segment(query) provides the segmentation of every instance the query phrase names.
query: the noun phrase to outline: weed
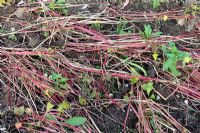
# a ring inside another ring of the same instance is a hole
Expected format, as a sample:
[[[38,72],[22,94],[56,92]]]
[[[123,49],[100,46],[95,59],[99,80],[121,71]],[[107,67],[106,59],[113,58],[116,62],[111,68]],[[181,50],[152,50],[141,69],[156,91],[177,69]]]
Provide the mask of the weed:
[[[190,15],[196,16],[200,11],[200,6],[198,5],[193,5],[193,4],[190,6],[185,8],[185,14],[192,14]]]
[[[127,27],[128,22],[126,21],[122,21],[122,19],[120,19],[120,21],[117,25],[117,31],[116,29],[117,34],[121,35],[124,34],[129,34],[133,32],[129,29]]]
[[[97,30],[101,30],[103,27],[103,25],[97,20],[93,23],[92,24],[92,28],[96,29]]]
[[[70,103],[66,102],[67,101],[61,101],[63,102],[59,104],[57,110],[59,113],[64,113],[64,111],[70,108]]]
[[[154,88],[153,86],[153,82],[147,82],[149,83],[142,84],[141,88],[145,91],[150,99],[155,100],[155,95],[152,93]]]
[[[141,36],[145,39],[149,39],[153,37],[158,37],[163,34],[161,33],[163,32],[158,31],[160,32],[153,33],[152,30],[151,26],[149,25],[144,25],[144,31],[140,31]]]
[[[54,89],[59,90],[61,90],[66,89],[67,85],[67,78],[65,78],[60,74],[56,73],[52,73],[49,77],[53,82],[54,80],[54,86],[53,84]]]
[[[57,1],[53,1],[49,3],[48,7],[52,10],[58,11],[64,13],[64,15],[68,15],[68,13],[69,9],[65,6],[65,0],[55,0]]]
[[[79,103],[81,106],[85,106],[87,103],[86,99],[83,97],[79,96]]]
[[[151,2],[153,9],[157,9],[160,5],[160,0],[151,0]]]
[[[189,53],[176,49],[178,48],[176,47],[174,42],[170,42],[168,47],[164,45],[162,46],[162,50],[165,55],[167,56],[167,60],[163,63],[163,70],[166,71],[170,72],[172,75],[176,77],[176,76],[180,76],[181,74],[177,69],[177,62],[180,61],[181,61],[184,66],[185,64],[190,62],[191,60],[191,55],[190,57]]]

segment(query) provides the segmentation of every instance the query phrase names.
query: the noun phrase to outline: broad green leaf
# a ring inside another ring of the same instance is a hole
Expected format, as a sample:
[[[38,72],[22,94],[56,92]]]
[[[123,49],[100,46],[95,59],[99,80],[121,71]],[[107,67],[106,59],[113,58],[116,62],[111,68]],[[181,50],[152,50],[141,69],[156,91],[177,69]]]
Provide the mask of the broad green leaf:
[[[138,78],[131,78],[131,80],[130,80],[132,85],[136,84],[139,80]]]
[[[157,9],[160,5],[160,0],[152,0],[152,3],[153,9]]]
[[[144,25],[144,28],[145,38],[148,39],[152,36],[152,29],[150,25]]]
[[[153,93],[150,97],[150,99],[155,100],[155,95]]]
[[[21,107],[15,107],[14,110],[14,114],[19,115],[20,116],[24,114],[25,110],[24,106],[19,106]]]
[[[54,10],[55,6],[55,5],[54,1],[53,1],[49,3],[48,7],[53,10]]]
[[[87,120],[85,117],[76,116],[71,118],[70,118],[66,120],[65,119],[65,123],[66,123],[72,126],[79,126],[84,124]]]
[[[162,32],[158,31],[160,32],[153,33],[153,35],[151,36],[155,37],[159,37],[164,33]]]
[[[165,62],[163,64],[163,70],[166,71],[170,72],[172,75],[176,77],[176,76],[180,76],[181,74],[177,69],[177,63],[178,61],[182,61],[183,66],[187,63],[189,63],[192,59],[189,54],[189,53],[179,50],[177,48],[174,42],[169,42],[169,46],[168,47],[166,46],[162,46],[162,50],[164,54],[165,54],[167,58]]]
[[[178,61],[174,60],[172,59],[174,58],[168,58],[163,64],[163,70],[166,71],[172,72],[171,73],[172,75],[176,77],[176,76],[180,76],[182,74],[177,70],[176,66],[176,62]]]
[[[60,83],[66,83],[67,79],[66,78],[62,78],[58,81],[60,81]]]
[[[147,92],[148,96],[149,96],[151,92],[154,88],[153,86],[153,82],[149,82],[145,84],[144,84],[141,86],[143,90]]]
[[[70,108],[70,104],[68,102],[64,101],[58,105],[57,111],[63,113],[64,113],[64,111]]]
[[[49,102],[47,104],[46,112],[48,112],[55,106]]]
[[[46,118],[49,120],[57,121],[56,120],[58,119],[54,118],[56,117],[50,114],[46,114],[45,117]]]
[[[85,106],[87,103],[86,99],[80,96],[79,97],[79,101],[80,105]]]

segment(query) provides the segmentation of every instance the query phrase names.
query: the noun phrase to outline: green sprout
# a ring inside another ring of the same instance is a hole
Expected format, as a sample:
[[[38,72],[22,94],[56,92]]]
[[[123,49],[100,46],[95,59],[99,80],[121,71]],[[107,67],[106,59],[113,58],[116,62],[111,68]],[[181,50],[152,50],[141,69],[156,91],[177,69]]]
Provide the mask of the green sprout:
[[[158,37],[163,34],[161,33],[163,32],[158,31],[160,32],[153,33],[152,29],[150,25],[144,25],[144,31],[140,31],[141,36],[145,39],[149,39],[153,37]]]
[[[129,34],[133,32],[129,29],[127,27],[128,22],[126,21],[122,21],[120,18],[120,21],[117,25],[117,31],[116,29],[117,34],[121,35],[125,34]]]
[[[160,0],[151,0],[151,2],[153,9],[157,9],[160,5]]]
[[[177,49],[177,47],[176,47],[174,42],[170,42],[168,47],[164,45],[162,46],[162,50],[164,54],[165,54],[167,58],[163,64],[163,70],[166,71],[170,72],[172,75],[176,77],[181,75],[181,74],[177,69],[177,62],[180,61],[181,61],[184,66],[185,66],[185,64],[190,62],[192,58],[191,57],[189,53],[187,52],[182,51]]]
[[[155,95],[152,93],[154,89],[153,84],[153,82],[147,82],[149,83],[142,84],[141,88],[145,91],[150,99],[155,100]]]

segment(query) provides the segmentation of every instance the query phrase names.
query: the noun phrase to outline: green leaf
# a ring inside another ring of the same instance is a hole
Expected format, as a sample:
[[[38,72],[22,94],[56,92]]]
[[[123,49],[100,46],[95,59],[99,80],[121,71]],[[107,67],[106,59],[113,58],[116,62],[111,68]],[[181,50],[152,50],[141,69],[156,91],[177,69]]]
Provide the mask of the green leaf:
[[[150,25],[144,25],[144,28],[145,38],[148,39],[152,36],[152,29]]]
[[[87,103],[86,99],[80,96],[79,97],[79,101],[80,105],[85,106]]]
[[[95,97],[97,92],[95,91],[97,90],[93,89],[92,92],[89,97],[92,98],[94,98]]]
[[[177,63],[178,61],[182,61],[183,66],[184,66],[186,62],[187,63],[192,59],[189,54],[189,53],[179,50],[177,48],[174,42],[169,42],[169,46],[168,47],[166,46],[162,46],[162,50],[164,54],[165,54],[167,58],[166,60],[163,64],[163,71],[167,71],[171,73],[174,77],[182,75],[181,74],[177,69]]]
[[[48,112],[55,106],[49,102],[47,104],[46,112]]]
[[[160,32],[153,33],[153,35],[151,36],[155,37],[159,37],[164,33],[162,32],[158,31]]]
[[[150,97],[150,99],[155,100],[155,95],[153,93]]]
[[[67,80],[66,78],[62,78],[58,81],[61,83],[64,83],[65,84]]]
[[[59,4],[65,4],[65,0],[58,0],[54,3]]]
[[[68,9],[63,9],[63,13],[66,15],[68,15],[69,11]]]
[[[176,65],[177,60],[174,58],[168,58],[163,64],[163,69],[164,71],[168,71],[171,72],[172,75],[176,77],[176,76],[180,76],[182,74],[177,70]]]
[[[117,28],[116,32],[121,35],[124,34],[129,34],[133,32],[131,30],[125,31],[127,26],[128,22],[123,22],[120,18],[120,21],[118,25],[117,23]]]
[[[53,1],[49,3],[48,7],[53,10],[54,10],[55,6],[55,5],[54,1]]]
[[[154,9],[158,8],[160,5],[160,0],[152,0],[152,4],[153,8]]]
[[[25,110],[24,106],[19,106],[21,107],[15,107],[14,110],[14,114],[19,115],[20,116],[24,114]]]
[[[139,80],[138,78],[131,78],[131,80],[130,80],[132,85],[136,84]]]
[[[56,73],[52,73],[49,77],[50,79],[55,81],[56,80],[57,80],[62,77],[61,75]]]
[[[57,110],[59,112],[64,113],[64,111],[70,108],[70,104],[68,102],[64,101],[61,101],[63,102],[59,104]]]
[[[143,90],[147,92],[148,96],[149,96],[151,92],[154,88],[153,86],[153,82],[149,82],[145,84],[144,84],[141,86]]]
[[[56,121],[57,120],[54,115],[48,114],[46,114],[45,117],[46,118],[49,120]]]
[[[85,117],[75,116],[77,117],[68,118],[70,119],[65,120],[65,124],[66,123],[72,126],[79,126],[84,124],[87,120]]]
[[[128,95],[124,95],[123,98],[124,102],[125,101],[129,100],[129,96]]]

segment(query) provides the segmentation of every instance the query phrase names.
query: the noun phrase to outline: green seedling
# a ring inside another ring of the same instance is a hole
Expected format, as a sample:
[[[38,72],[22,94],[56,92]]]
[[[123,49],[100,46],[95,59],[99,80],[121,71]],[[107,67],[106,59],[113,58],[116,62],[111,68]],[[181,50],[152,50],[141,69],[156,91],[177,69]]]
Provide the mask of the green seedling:
[[[145,91],[150,99],[155,100],[155,95],[152,93],[154,89],[153,84],[153,82],[147,82],[149,83],[142,84],[141,88]]]
[[[97,30],[101,30],[103,27],[103,25],[97,20],[93,23],[92,24],[92,28],[96,29]]]
[[[61,101],[63,102],[59,104],[57,110],[58,112],[63,113],[64,113],[64,111],[70,108],[70,103],[69,103],[65,101]]]
[[[52,73],[49,77],[54,83],[53,87],[55,88],[53,89],[59,90],[63,90],[67,88],[67,78],[65,78],[60,74],[56,73]]]
[[[46,112],[46,113],[50,111],[54,106],[52,103],[48,102],[47,101]]]
[[[177,49],[177,47],[176,47],[174,42],[170,42],[168,47],[164,45],[162,46],[162,50],[164,54],[164,56],[165,54],[167,58],[163,64],[163,70],[166,71],[170,72],[174,77],[180,76],[181,74],[177,69],[177,62],[181,61],[184,67],[185,65],[185,64],[190,62],[192,58],[191,57],[189,53],[187,52],[182,51]]]
[[[190,6],[185,8],[185,14],[192,14],[190,15],[196,16],[200,11],[200,6],[198,5],[191,4],[193,5]]]
[[[53,0],[53,1],[49,3],[48,8],[49,6],[49,9],[56,11],[58,11],[64,13],[66,15],[68,15],[69,10],[65,5],[66,1],[65,3],[65,0]]]
[[[79,96],[79,103],[81,106],[85,106],[87,103],[86,99],[83,97]]]
[[[153,9],[157,9],[160,5],[160,0],[151,0],[151,2]]]
[[[133,32],[129,29],[127,27],[128,22],[126,20],[125,22],[121,20],[120,21],[117,25],[117,31],[116,29],[117,34],[121,35],[124,34],[129,34]]]
[[[84,117],[78,116],[77,116],[64,120],[64,122],[71,126],[80,126],[87,122],[87,119]],[[52,121],[58,122],[58,120],[55,115],[51,114],[47,114],[46,113],[45,118]]]
[[[145,39],[149,39],[153,37],[158,37],[163,34],[161,33],[163,32],[158,31],[160,32],[153,33],[152,30],[151,26],[149,25],[144,25],[144,31],[140,31],[141,36]]]
[[[55,115],[50,114],[46,114],[45,117],[47,119],[53,121],[57,121],[57,119]]]

